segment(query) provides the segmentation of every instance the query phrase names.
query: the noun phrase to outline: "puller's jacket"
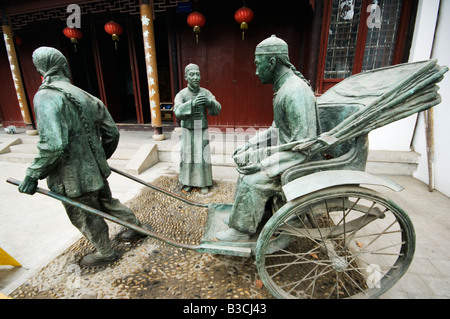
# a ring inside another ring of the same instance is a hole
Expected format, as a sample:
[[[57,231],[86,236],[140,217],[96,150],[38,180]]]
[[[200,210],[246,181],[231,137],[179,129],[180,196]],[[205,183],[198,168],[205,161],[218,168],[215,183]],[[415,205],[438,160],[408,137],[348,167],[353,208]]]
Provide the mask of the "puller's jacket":
[[[43,85],[34,97],[34,106],[37,119],[37,126],[40,136],[38,146],[39,154],[27,170],[27,175],[36,179],[42,179],[47,178],[48,187],[54,192],[72,197],[77,197],[87,193],[101,190],[105,185],[105,180],[111,173],[107,160],[114,152],[117,147],[119,139],[119,132],[111,116],[102,102],[97,98],[70,83],[67,79],[63,78],[48,85]]]

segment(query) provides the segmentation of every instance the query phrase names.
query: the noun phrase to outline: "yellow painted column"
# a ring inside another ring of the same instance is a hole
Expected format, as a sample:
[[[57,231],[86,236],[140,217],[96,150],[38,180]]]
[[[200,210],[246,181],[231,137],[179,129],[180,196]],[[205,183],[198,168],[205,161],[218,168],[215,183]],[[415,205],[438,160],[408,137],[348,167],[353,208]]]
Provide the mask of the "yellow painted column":
[[[162,125],[160,105],[160,100],[157,65],[155,42],[153,19],[153,10],[148,0],[142,0],[140,6],[141,21],[142,27],[146,66],[149,96],[152,126],[154,127],[154,132],[153,139],[158,140],[164,140],[164,135],[162,131]]]
[[[24,122],[27,127],[27,134],[33,135],[38,133],[33,127],[32,120],[27,101],[20,71],[16,52],[12,34],[10,26],[5,24],[5,18],[3,18],[4,23],[2,27],[3,34],[12,76],[15,88],[20,109]]]

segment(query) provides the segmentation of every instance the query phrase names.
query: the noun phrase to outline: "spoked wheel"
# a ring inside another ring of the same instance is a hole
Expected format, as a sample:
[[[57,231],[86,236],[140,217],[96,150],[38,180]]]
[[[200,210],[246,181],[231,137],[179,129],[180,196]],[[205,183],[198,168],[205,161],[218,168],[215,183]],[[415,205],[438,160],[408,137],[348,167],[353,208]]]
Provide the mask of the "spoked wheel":
[[[286,204],[267,222],[260,235],[257,245],[256,260],[259,274],[267,289],[277,298],[312,298],[316,299],[329,298],[377,298],[391,288],[407,270],[413,258],[415,246],[415,235],[412,223],[404,211],[394,203],[374,191],[356,186],[347,186],[325,189],[297,199]]]

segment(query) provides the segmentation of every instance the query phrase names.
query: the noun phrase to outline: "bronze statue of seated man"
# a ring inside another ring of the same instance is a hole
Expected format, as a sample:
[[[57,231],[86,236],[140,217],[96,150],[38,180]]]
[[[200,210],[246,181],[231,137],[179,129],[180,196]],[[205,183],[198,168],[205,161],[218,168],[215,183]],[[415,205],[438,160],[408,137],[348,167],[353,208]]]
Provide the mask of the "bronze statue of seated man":
[[[315,96],[309,84],[290,62],[287,43],[274,35],[263,41],[256,47],[255,56],[256,74],[263,84],[272,84],[274,92],[273,106],[274,114],[274,120],[271,127],[252,138],[242,147],[235,150],[234,159],[237,164],[240,175],[238,180],[235,198],[229,218],[225,221],[229,227],[227,230],[216,233],[216,239],[223,241],[238,241],[247,240],[256,232],[258,225],[262,219],[267,201],[281,192],[281,186],[280,177],[284,170],[298,163],[302,155],[292,151],[280,151],[263,158],[254,158],[254,150],[263,149],[269,145],[271,140],[275,140],[280,145],[308,138],[317,136],[317,105]]]

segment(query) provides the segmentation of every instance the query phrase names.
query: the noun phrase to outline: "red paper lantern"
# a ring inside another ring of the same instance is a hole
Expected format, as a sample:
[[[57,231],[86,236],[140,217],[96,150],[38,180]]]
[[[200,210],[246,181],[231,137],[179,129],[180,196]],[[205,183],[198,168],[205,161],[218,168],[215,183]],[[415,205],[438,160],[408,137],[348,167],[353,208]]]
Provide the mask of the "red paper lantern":
[[[206,20],[204,16],[199,12],[195,11],[195,12],[190,13],[188,17],[187,18],[187,22],[189,26],[193,28],[193,30],[196,35],[196,41],[198,44],[198,33],[200,33],[201,29],[205,24]]]
[[[82,33],[79,29],[66,27],[63,30],[64,35],[71,40],[72,43],[74,44],[75,52],[77,52],[77,48],[76,45],[78,42],[82,37]]]
[[[117,43],[119,40],[119,34],[120,36],[123,32],[123,29],[121,25],[119,23],[112,21],[110,21],[104,25],[104,30],[109,34],[112,36],[112,39],[115,43],[115,47],[117,51]]]
[[[64,28],[63,32],[66,37],[70,39],[73,44],[77,44],[78,42],[82,37],[82,33],[79,29],[66,27],[67,28]]]
[[[242,30],[242,38],[244,41],[244,33],[248,28],[248,23],[252,21],[254,16],[254,15],[253,11],[249,8],[244,6],[236,11],[234,18],[240,25],[240,29]]]

